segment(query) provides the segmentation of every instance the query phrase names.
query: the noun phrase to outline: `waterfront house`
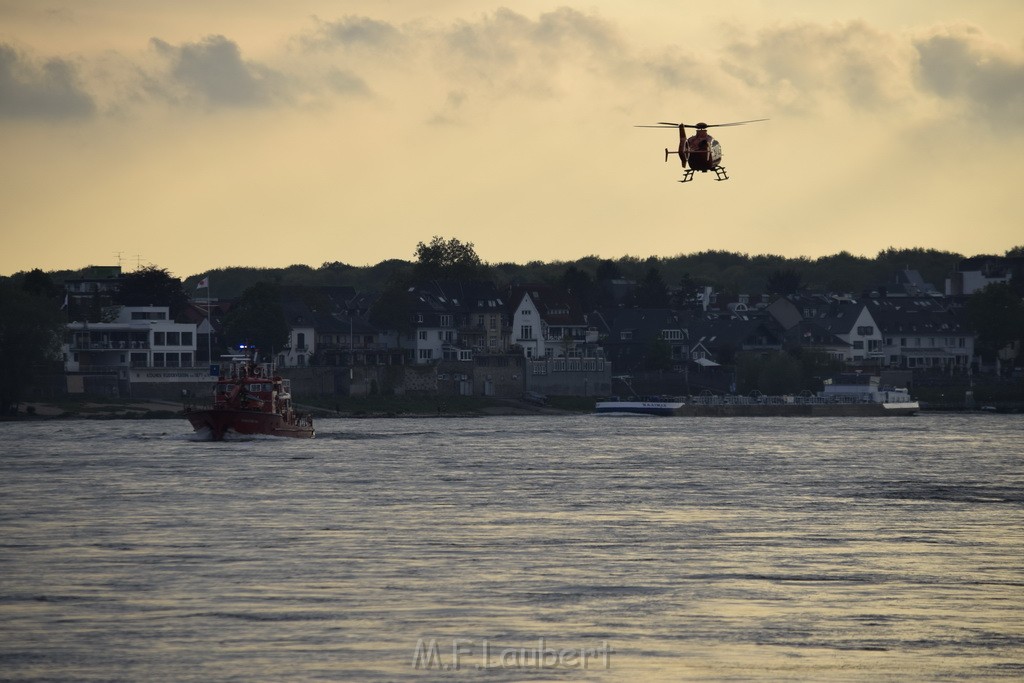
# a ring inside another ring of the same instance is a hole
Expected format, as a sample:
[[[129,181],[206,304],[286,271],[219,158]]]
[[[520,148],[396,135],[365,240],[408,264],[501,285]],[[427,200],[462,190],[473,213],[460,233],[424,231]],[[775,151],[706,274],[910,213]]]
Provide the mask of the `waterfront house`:
[[[197,329],[195,323],[178,323],[170,318],[169,308],[165,306],[124,306],[107,310],[116,313],[103,322],[75,321],[66,324],[66,337],[62,349],[69,393],[89,392],[119,395],[131,381],[158,381],[164,378],[182,378],[208,374],[208,367],[196,371]],[[93,392],[89,386],[105,385],[105,389]]]
[[[511,286],[508,297],[512,332],[511,342],[519,347],[526,358],[559,357],[593,357],[597,351],[598,330],[589,324],[576,299],[565,290],[545,285]]]

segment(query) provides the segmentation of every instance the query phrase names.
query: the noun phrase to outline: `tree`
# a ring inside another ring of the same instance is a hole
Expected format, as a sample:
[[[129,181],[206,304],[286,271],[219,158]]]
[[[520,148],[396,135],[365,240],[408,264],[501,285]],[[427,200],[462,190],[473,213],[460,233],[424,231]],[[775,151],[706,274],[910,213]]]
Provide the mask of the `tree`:
[[[33,380],[37,368],[42,364],[59,358],[60,346],[64,328],[62,316],[52,301],[6,283],[0,283],[0,411],[6,413],[23,399]]]
[[[258,282],[243,292],[238,302],[225,319],[225,333],[228,344],[234,346],[243,344],[255,346],[262,354],[271,354],[285,346],[288,342],[290,331],[281,300],[280,286],[266,282]]]
[[[671,347],[668,342],[659,338],[650,341],[646,347],[643,364],[645,370],[656,371],[666,371],[671,370],[673,364]]]
[[[821,391],[824,387],[824,379],[834,376],[842,372],[844,365],[842,361],[830,356],[826,352],[803,349],[798,349],[790,352],[799,360],[801,371],[801,389],[813,392]]]
[[[673,294],[671,303],[676,308],[685,310],[701,308],[701,303],[699,297],[701,287],[693,280],[689,273],[684,273],[680,279],[678,286],[678,290]]]
[[[59,294],[60,290],[55,284],[50,276],[40,269],[37,268],[25,274],[21,284],[21,288],[30,294],[47,299],[53,299]]]
[[[409,333],[413,328],[411,317],[412,313],[411,301],[407,286],[399,280],[390,284],[371,305],[368,315],[369,322],[382,330],[393,330],[403,333]]]
[[[991,358],[996,356],[1001,349],[1014,342],[1024,338],[1024,301],[1009,283],[993,283],[970,296],[967,302],[967,315],[972,326],[978,333],[977,346],[982,355]]]
[[[148,266],[122,276],[122,281],[115,301],[124,306],[169,306],[171,318],[177,318],[187,307],[189,299],[183,289],[181,280],[172,276],[167,270],[152,266]]]
[[[487,268],[475,252],[473,243],[469,242],[463,243],[456,238],[445,240],[439,236],[434,236],[429,244],[418,243],[415,254],[417,261],[414,268],[414,277],[421,280],[468,280],[486,278]]]
[[[779,395],[797,393],[801,388],[801,367],[800,362],[785,352],[778,352],[769,354],[751,353],[736,354],[736,369],[738,393],[744,394],[756,390],[768,395]]]
[[[600,299],[600,294],[594,281],[588,272],[581,270],[574,265],[569,265],[558,280],[559,286],[567,291],[575,297],[585,312],[593,311]]]
[[[595,273],[595,279],[600,283],[604,283],[616,279],[620,279],[622,276],[621,270],[615,262],[604,258],[597,266]]]
[[[670,301],[667,287],[657,268],[651,267],[638,285],[634,295],[636,306],[642,308],[664,308],[668,306]]]
[[[787,269],[781,269],[773,271],[768,277],[766,285],[766,291],[770,294],[786,295],[795,294],[802,288],[802,276],[794,269],[791,268]]]

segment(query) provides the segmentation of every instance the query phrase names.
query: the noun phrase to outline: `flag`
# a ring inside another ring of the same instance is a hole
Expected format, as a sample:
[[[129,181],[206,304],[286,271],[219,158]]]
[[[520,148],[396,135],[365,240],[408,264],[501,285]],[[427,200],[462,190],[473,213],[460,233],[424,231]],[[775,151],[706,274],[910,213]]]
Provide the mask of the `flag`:
[[[197,291],[199,289],[205,288],[209,289],[209,280],[208,276],[200,280],[196,287]]]
[[[61,309],[62,310],[68,307],[68,295],[66,292],[64,299]]]

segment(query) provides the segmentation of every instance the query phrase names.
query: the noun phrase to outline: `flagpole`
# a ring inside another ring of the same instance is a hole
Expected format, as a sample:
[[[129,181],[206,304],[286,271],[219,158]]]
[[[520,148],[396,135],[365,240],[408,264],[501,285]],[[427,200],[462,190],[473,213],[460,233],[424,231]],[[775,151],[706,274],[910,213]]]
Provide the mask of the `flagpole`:
[[[209,280],[209,276],[207,275],[206,279],[207,299],[207,312],[208,334],[208,365],[213,366],[212,351],[212,336],[213,332],[212,317],[212,307]]]
[[[212,317],[212,308],[210,292],[209,274],[199,282],[196,288],[197,290],[205,287],[207,291],[207,304],[206,308],[208,329],[208,365],[213,366],[212,351],[212,336],[213,332]]]

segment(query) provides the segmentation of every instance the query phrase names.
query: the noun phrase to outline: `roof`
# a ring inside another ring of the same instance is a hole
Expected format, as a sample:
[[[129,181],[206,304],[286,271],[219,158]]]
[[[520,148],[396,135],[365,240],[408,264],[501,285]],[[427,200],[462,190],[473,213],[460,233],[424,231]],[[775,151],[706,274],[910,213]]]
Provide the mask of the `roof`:
[[[633,331],[633,342],[655,339],[664,329],[674,329],[683,330],[687,329],[686,320],[679,313],[671,309],[664,308],[646,309],[610,308],[599,311],[593,318],[593,322],[600,332],[608,334],[610,339],[619,340],[621,331]]]
[[[512,316],[525,296],[529,294],[541,317],[548,325],[563,326],[581,326],[587,324],[587,319],[575,296],[563,289],[547,285],[517,285],[509,288],[508,300]]]
[[[961,309],[951,309],[946,303],[930,298],[892,299],[871,300],[869,309],[880,330],[886,334],[933,334],[937,336],[949,334],[973,334],[972,327],[967,323],[965,312]]]

